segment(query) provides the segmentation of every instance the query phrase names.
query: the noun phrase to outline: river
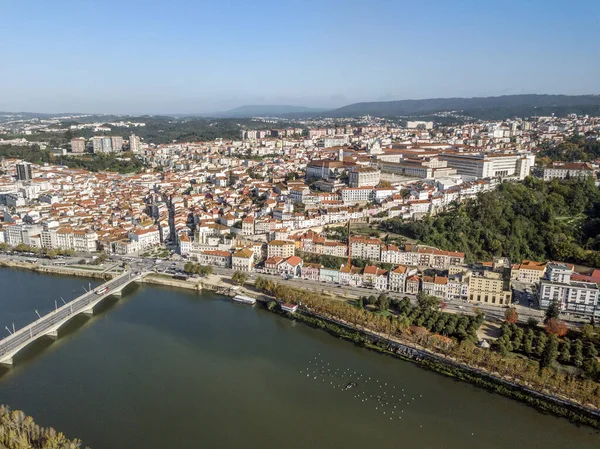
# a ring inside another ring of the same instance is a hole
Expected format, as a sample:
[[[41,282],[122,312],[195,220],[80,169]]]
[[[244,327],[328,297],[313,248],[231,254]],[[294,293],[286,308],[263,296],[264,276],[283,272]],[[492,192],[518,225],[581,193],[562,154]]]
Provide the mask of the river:
[[[0,402],[32,415],[41,425],[52,426],[72,437],[80,438],[93,449],[236,448],[339,448],[350,449],[410,447],[428,449],[557,448],[597,449],[600,445],[600,434],[592,429],[573,425],[566,420],[545,415],[518,402],[419,368],[415,365],[363,349],[316,330],[255,307],[236,303],[217,295],[150,286],[130,286],[122,299],[107,301],[93,318],[78,317],[62,329],[58,341],[42,340],[21,354],[12,369],[0,371]],[[90,286],[87,279],[43,275],[0,268],[0,326],[22,325],[35,317],[35,309],[45,313],[54,307],[54,299],[71,299]]]

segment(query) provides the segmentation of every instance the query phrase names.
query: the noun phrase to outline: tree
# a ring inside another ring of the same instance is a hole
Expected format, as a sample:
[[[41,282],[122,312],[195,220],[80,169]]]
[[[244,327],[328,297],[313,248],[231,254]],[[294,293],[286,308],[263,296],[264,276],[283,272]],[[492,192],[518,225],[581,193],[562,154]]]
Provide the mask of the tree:
[[[548,318],[545,323],[545,329],[548,334],[555,335],[559,338],[567,334],[568,328],[565,322],[559,319],[555,318]]]
[[[364,309],[364,298],[362,295],[357,301],[357,307],[360,309]]]
[[[13,250],[19,252],[32,252],[33,248],[29,246],[24,243],[20,243],[14,247]]]
[[[572,346],[571,359],[571,360],[574,366],[578,367],[579,368],[582,366],[583,362],[583,343],[580,339],[576,339]]]
[[[546,311],[544,324],[545,323],[551,319],[558,319],[560,314],[560,310],[559,306],[558,301],[554,301],[553,300]]]
[[[196,268],[196,272],[201,275],[204,276],[212,274],[213,270],[212,266],[208,265],[206,266],[202,265],[198,265]]]
[[[535,341],[535,352],[537,356],[541,357],[544,352],[546,345],[548,339],[546,334],[542,332],[539,332]]]
[[[517,308],[512,307],[505,310],[505,318],[506,322],[511,323],[513,324],[518,322],[518,313],[516,309]]]
[[[501,355],[504,356],[508,355],[508,354],[510,350],[510,342],[506,336],[502,336],[495,341],[494,346],[495,350]]]
[[[377,305],[378,309],[382,312],[388,310],[390,305],[390,301],[389,297],[385,294],[381,293],[377,299]]]
[[[584,344],[583,353],[585,357],[587,357],[596,358],[598,355],[598,351],[595,346],[591,341],[586,341]]]
[[[512,342],[513,350],[518,352],[521,348],[523,342],[524,336],[524,331],[520,328],[516,328],[513,332],[511,342]]]
[[[532,329],[530,328],[525,333],[522,345],[522,349],[525,354],[530,355],[533,353],[533,349],[534,333]]]
[[[566,339],[565,339],[560,343],[559,348],[559,360],[561,363],[568,364],[571,362],[571,345],[570,340]]]
[[[440,299],[434,296],[429,295],[421,291],[417,296],[417,307],[423,311],[439,309]]]
[[[558,354],[558,347],[559,345],[557,336],[553,334],[547,341],[545,347],[541,356],[540,365],[542,367],[548,367],[552,365],[556,361]]]
[[[582,337],[585,340],[591,340],[594,336],[595,332],[594,328],[595,327],[590,324],[586,324],[582,327],[581,331]]]
[[[184,272],[187,274],[193,274],[196,272],[196,268],[194,263],[190,262],[187,262],[184,266]]]
[[[233,274],[232,278],[233,282],[241,286],[245,284],[248,279],[248,275],[243,272],[237,271]]]
[[[45,254],[48,258],[53,259],[55,259],[58,255],[58,251],[55,249],[47,249],[45,252]]]
[[[527,326],[533,329],[537,328],[539,322],[537,319],[529,317],[527,321]]]

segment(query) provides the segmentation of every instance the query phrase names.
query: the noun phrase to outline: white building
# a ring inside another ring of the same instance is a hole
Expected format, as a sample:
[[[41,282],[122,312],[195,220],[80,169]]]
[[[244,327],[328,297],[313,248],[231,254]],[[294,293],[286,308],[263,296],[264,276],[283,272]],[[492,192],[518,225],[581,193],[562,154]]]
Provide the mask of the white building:
[[[572,281],[571,278],[573,271],[571,266],[563,263],[551,262],[547,264],[547,270],[545,278],[540,281],[539,296],[540,307],[546,310],[553,302],[557,302],[562,312],[570,313],[589,317],[600,318],[600,307],[599,302],[600,290],[597,283]]]
[[[379,184],[380,180],[381,172],[377,169],[370,167],[360,167],[355,169],[349,173],[349,187],[373,187]]]

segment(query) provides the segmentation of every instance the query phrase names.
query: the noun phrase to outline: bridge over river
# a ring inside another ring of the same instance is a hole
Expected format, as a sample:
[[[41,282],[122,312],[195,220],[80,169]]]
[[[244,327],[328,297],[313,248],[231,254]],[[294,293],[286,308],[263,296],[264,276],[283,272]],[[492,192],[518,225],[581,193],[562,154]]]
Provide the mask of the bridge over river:
[[[46,336],[58,338],[58,329],[74,317],[82,313],[92,315],[94,307],[109,296],[114,295],[120,295],[123,289],[133,282],[142,278],[145,273],[137,272],[126,272],[121,275],[110,280],[94,289],[89,291],[57,309],[41,317],[37,320],[13,333],[0,341],[0,364],[7,365],[12,365],[14,356],[24,348],[39,338]]]

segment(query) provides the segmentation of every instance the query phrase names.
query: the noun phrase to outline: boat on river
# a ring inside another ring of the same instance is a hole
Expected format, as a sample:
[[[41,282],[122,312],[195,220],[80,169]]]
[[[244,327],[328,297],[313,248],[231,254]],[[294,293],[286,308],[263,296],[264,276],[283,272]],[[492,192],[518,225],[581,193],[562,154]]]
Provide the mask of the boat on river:
[[[237,302],[254,305],[256,303],[256,299],[248,296],[238,294],[233,297],[233,300]]]

